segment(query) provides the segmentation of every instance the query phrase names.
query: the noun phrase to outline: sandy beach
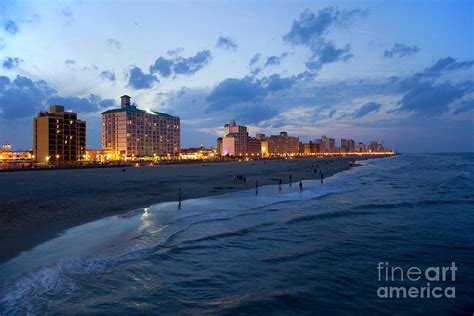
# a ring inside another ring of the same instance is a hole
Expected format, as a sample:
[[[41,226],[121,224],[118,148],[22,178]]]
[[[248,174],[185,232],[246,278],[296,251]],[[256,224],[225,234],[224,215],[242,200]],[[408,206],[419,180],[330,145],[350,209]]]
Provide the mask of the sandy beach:
[[[161,202],[178,200],[178,190],[182,189],[182,200],[221,194],[255,187],[256,180],[260,185],[277,184],[281,178],[287,184],[291,173],[293,182],[308,179],[319,179],[321,170],[325,178],[351,167],[351,163],[354,159],[361,160],[367,157],[346,158],[304,158],[288,160],[266,160],[242,162],[235,161],[214,163],[184,164],[141,167],[61,170],[32,171],[0,173],[0,182],[2,189],[0,193],[0,261],[13,257],[21,251],[26,250],[61,233],[65,229],[107,216],[121,213]],[[245,175],[247,181],[235,180],[235,175]]]

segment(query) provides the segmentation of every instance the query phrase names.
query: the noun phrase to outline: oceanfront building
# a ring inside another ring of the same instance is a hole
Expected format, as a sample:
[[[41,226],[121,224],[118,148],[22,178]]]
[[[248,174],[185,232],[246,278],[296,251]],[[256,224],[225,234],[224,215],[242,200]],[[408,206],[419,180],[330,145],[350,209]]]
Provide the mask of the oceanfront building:
[[[238,126],[234,120],[230,120],[230,124],[225,124],[224,129],[224,136],[222,139],[222,150],[221,154],[224,155],[234,156],[245,155],[248,151],[248,138],[249,138],[246,126]]]
[[[262,139],[262,151],[265,156],[269,156],[290,155],[299,153],[299,137],[290,136],[285,132],[280,132],[280,135],[272,135],[268,137]]]
[[[49,112],[39,112],[37,116],[33,120],[33,154],[35,161],[42,163],[70,163],[75,162],[84,158],[86,150],[86,122],[77,119],[77,114],[72,112],[65,112],[64,106],[58,105],[52,105]]]
[[[341,139],[341,148],[340,146],[341,152],[342,152],[351,153],[349,152],[354,152],[355,148],[355,141],[352,139]]]
[[[164,113],[156,112],[149,110],[141,110],[130,103],[131,97],[125,95],[121,97],[121,108],[106,111],[102,113],[102,146],[108,158],[114,160],[123,160],[131,158],[150,157],[157,157],[178,158],[180,151],[180,118]]]

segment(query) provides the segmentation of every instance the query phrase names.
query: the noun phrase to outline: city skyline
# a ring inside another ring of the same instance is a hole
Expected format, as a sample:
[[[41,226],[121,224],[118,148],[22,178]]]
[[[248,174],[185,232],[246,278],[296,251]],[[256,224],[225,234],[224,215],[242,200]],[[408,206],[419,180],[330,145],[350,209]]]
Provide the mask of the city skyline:
[[[250,133],[276,134],[284,130],[306,142],[321,134],[337,138],[352,138],[365,143],[377,139],[402,152],[431,151],[473,151],[473,98],[474,32],[470,27],[469,2],[458,1],[456,6],[444,3],[418,2],[407,8],[402,2],[384,3],[360,2],[356,5],[344,2],[236,3],[187,2],[184,10],[184,3],[142,2],[137,7],[120,2],[113,6],[108,2],[73,1],[36,5],[29,1],[7,1],[0,4],[0,142],[10,141],[16,148],[32,149],[32,117],[54,104],[64,105],[67,111],[74,111],[88,123],[87,148],[101,148],[101,112],[119,107],[117,95],[132,94],[139,108],[168,113],[181,117],[181,147],[215,146],[215,138],[221,136],[222,123],[234,118],[248,127]],[[203,18],[219,26],[212,28],[199,23]],[[230,17],[240,15],[245,18],[234,20]],[[104,21],[99,26],[93,21]]]

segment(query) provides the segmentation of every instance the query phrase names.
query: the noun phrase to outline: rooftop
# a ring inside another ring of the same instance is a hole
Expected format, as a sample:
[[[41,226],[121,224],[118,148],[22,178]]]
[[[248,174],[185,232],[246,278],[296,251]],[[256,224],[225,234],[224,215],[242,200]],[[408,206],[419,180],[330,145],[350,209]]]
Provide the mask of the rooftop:
[[[109,110],[102,112],[102,114],[115,113],[125,112],[136,113],[148,113],[148,114],[164,116],[171,117],[175,117],[171,115],[166,113],[158,112],[150,110],[142,110],[138,109],[135,107],[127,107],[125,108],[121,108]]]

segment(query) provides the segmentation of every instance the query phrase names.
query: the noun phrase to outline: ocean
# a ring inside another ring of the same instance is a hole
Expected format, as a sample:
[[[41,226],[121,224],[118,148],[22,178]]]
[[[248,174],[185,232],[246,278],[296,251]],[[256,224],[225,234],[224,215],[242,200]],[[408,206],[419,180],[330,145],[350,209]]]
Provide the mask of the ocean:
[[[405,154],[387,158],[364,161],[361,166],[337,174],[323,181],[303,181],[303,191],[299,190],[298,183],[284,184],[281,192],[276,185],[213,197],[152,205],[147,209],[107,218],[69,229],[60,236],[42,244],[0,265],[0,314],[154,314],[165,315],[188,314],[273,314],[277,315],[344,314],[473,314],[474,305],[474,153],[461,154]]]

